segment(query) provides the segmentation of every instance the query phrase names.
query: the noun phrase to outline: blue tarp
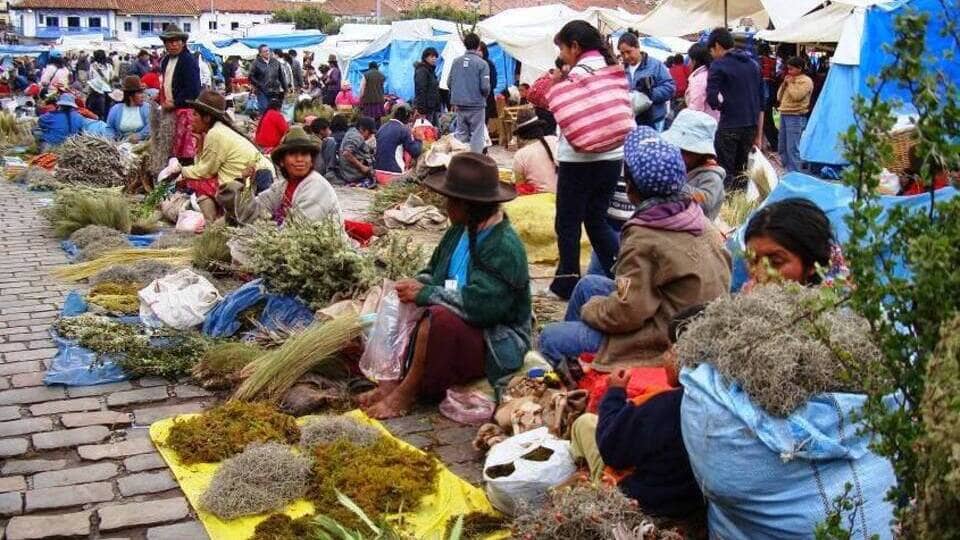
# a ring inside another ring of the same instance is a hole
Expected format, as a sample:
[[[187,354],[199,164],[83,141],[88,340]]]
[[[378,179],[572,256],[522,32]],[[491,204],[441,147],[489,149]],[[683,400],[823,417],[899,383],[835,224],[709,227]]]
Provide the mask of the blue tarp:
[[[230,293],[207,314],[203,324],[203,333],[213,337],[231,337],[241,328],[240,314],[260,302],[266,302],[258,321],[267,328],[274,329],[279,325],[290,327],[307,326],[314,320],[313,312],[296,298],[271,294],[267,292],[261,278],[247,283]]]
[[[368,68],[369,62],[376,62],[386,77],[386,91],[410,102],[414,96],[414,85],[413,80],[414,64],[420,61],[422,53],[427,47],[432,47],[442,53],[447,42],[443,40],[392,40],[388,46],[376,52],[351,60],[346,77],[353,87],[355,93],[359,92],[363,74]],[[503,50],[497,43],[488,45],[488,51],[497,71],[498,79],[494,92],[499,92],[511,85],[515,84],[516,61]],[[435,71],[439,74],[442,70],[442,63],[438,63]]]
[[[213,43],[218,47],[226,47],[238,42],[252,48],[256,48],[263,44],[273,49],[280,49],[285,50],[312,46],[321,44],[327,36],[318,30],[304,30],[289,34],[264,36],[245,38],[235,38],[217,41]]]
[[[84,386],[123,381],[129,378],[113,360],[107,357],[100,358],[98,363],[98,354],[86,348],[80,346],[74,341],[63,338],[51,330],[52,336],[58,351],[51,361],[44,378],[44,385],[61,384],[71,386]],[[66,297],[61,313],[61,317],[72,317],[85,313],[88,307],[81,294],[72,290]],[[123,322],[135,322],[140,320],[136,317],[126,317],[119,319]]]
[[[8,55],[16,57],[23,56],[36,56],[47,53],[50,47],[43,46],[21,45],[0,45],[0,56]]]
[[[825,212],[830,221],[837,241],[842,245],[849,240],[850,232],[845,220],[850,213],[850,207],[854,194],[852,189],[838,183],[826,181],[800,173],[787,173],[780,181],[776,187],[762,204],[761,208],[777,201],[796,197],[808,199]],[[743,236],[745,227],[740,227],[728,243],[728,247],[734,255],[734,270],[731,289],[736,292],[742,287],[747,278],[746,264],[743,258],[744,246]],[[905,206],[912,209],[929,208],[930,200],[929,194],[908,197],[892,196],[879,197],[880,204],[884,209],[878,219],[883,221],[890,209],[896,206]],[[957,196],[957,191],[952,186],[936,191],[936,200],[941,201]]]
[[[154,234],[136,235],[130,234],[126,236],[128,241],[133,247],[149,247],[162,233],[152,233]],[[60,241],[61,248],[67,253],[69,259],[72,260],[77,256],[80,250],[73,241],[67,240]]]
[[[843,66],[835,64],[831,67],[828,77],[811,117],[800,144],[801,157],[806,161],[831,164],[844,164],[839,138],[853,123],[852,97],[858,94],[870,97],[873,91],[868,85],[869,78],[878,75],[883,67],[892,62],[893,56],[884,49],[895,37],[894,27],[895,19],[907,9],[912,9],[930,14],[926,37],[927,66],[941,74],[943,80],[957,84],[960,80],[960,60],[955,55],[945,58],[944,53],[954,52],[955,44],[952,37],[946,37],[941,34],[945,20],[955,20],[960,14],[960,8],[953,4],[945,8],[939,0],[911,0],[891,10],[877,5],[868,9],[865,19],[859,66]],[[887,100],[899,98],[906,106],[899,114],[909,114],[913,108],[909,106],[910,94],[905,87],[887,84],[880,95]],[[944,16],[943,9],[950,9],[953,16]],[[941,86],[941,93],[946,93],[946,86]]]

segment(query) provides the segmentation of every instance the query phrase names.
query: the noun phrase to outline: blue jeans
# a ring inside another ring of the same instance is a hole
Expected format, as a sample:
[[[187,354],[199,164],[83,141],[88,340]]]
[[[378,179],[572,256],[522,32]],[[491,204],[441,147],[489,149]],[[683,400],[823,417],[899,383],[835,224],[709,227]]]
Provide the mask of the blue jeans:
[[[486,109],[482,107],[468,109],[458,108],[456,115],[456,123],[455,138],[461,142],[469,144],[471,152],[478,153],[482,153],[485,147],[486,123]]]
[[[268,108],[269,102],[269,98],[267,94],[263,92],[258,91],[256,93],[258,108],[260,114],[264,114]]]
[[[255,172],[253,179],[254,181],[256,194],[263,192],[271,186],[274,180],[272,171],[268,169],[263,169]]]
[[[564,321],[547,325],[540,334],[538,351],[555,366],[566,358],[577,358],[583,353],[593,353],[599,350],[603,340],[604,334],[581,321],[580,314],[583,305],[596,296],[606,296],[615,290],[615,282],[608,277],[596,275],[588,275],[581,278],[577,284],[569,301]]]
[[[604,276],[612,278],[613,276],[612,267],[610,272],[605,272],[595,250],[592,250],[590,260],[586,274]],[[616,220],[608,216],[607,221],[616,234],[618,250],[619,250],[620,231],[625,223],[625,221]]]
[[[788,172],[797,171],[803,169],[803,163],[799,153],[799,142],[807,123],[807,117],[802,115],[781,114],[781,124],[779,132],[778,150],[784,170]]]

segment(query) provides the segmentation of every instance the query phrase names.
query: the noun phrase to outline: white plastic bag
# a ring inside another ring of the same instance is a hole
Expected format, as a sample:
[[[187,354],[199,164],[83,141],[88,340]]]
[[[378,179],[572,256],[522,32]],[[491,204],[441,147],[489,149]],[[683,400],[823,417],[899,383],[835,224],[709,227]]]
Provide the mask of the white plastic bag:
[[[749,179],[746,196],[748,201],[752,202],[765,199],[773,190],[779,182],[779,178],[774,167],[764,155],[764,153],[755,147],[751,151],[748,158],[746,173]]]
[[[535,504],[545,499],[548,490],[567,481],[577,470],[570,448],[569,441],[561,440],[550,434],[547,427],[541,427],[509,438],[493,446],[488,453],[484,466],[483,477],[488,498],[493,506],[502,512],[511,515],[515,514],[520,503]],[[531,452],[543,447],[552,453],[544,460],[529,459]]]
[[[198,233],[203,230],[205,222],[203,214],[194,210],[182,210],[178,216],[176,226],[177,231]]]
[[[411,334],[422,316],[424,309],[413,304],[400,302],[392,281],[384,285],[383,294],[377,313],[376,321],[372,328],[359,364],[360,371],[369,379],[374,381],[399,380],[402,376],[404,360]]]
[[[645,94],[638,91],[630,91],[629,96],[631,101],[631,105],[634,115],[638,115],[645,112],[652,107],[652,100]]]
[[[153,327],[167,326],[176,329],[185,330],[202,323],[206,315],[222,298],[216,288],[205,278],[188,269],[185,269],[153,281],[138,293],[140,301],[140,316],[146,326]]]

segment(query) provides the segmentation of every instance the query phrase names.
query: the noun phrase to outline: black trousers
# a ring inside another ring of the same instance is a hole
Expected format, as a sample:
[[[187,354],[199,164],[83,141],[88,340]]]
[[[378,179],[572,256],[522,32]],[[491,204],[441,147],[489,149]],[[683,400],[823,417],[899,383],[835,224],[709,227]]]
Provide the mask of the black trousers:
[[[756,126],[738,128],[726,128],[718,129],[715,138],[715,147],[717,154],[717,161],[725,170],[727,174],[724,183],[725,190],[729,193],[733,191],[744,190],[747,185],[747,180],[743,173],[746,167],[749,154],[754,145],[757,132]]]

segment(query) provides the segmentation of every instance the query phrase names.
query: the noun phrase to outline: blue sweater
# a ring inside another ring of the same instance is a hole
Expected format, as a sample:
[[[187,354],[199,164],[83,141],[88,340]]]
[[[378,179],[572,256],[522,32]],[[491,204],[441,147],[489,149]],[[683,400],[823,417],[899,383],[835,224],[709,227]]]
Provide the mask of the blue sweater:
[[[732,129],[758,126],[759,115],[763,108],[763,83],[758,64],[745,52],[739,49],[733,49],[710,65],[706,90],[706,101],[713,108],[720,111],[719,129]],[[719,99],[722,94],[722,103]]]
[[[109,110],[106,122],[113,132],[116,139],[122,139],[131,134],[129,133],[125,134],[121,132],[120,126],[124,107],[124,103],[117,103]],[[136,132],[140,141],[146,140],[150,134],[150,105],[145,102],[139,108],[140,117],[143,121],[143,125],[141,129]]]
[[[637,116],[636,120],[639,125],[652,126],[665,118],[667,110],[667,104],[676,93],[676,84],[669,71],[661,61],[644,54],[642,60],[631,77],[629,67],[625,66],[626,75],[630,89],[646,94],[652,102],[652,106],[646,111]]]
[[[488,63],[475,51],[468,51],[466,54],[454,60],[448,79],[451,104],[464,109],[475,109],[484,108],[487,104],[487,97],[491,92],[491,76]]]
[[[421,142],[413,138],[411,131],[407,126],[397,120],[391,120],[382,126],[376,134],[376,148],[374,169],[399,173],[403,172],[396,158],[396,149],[401,146],[415,159],[420,155],[422,148]]]
[[[628,403],[624,388],[609,388],[600,403],[596,438],[601,457],[606,465],[618,469],[634,468],[634,472],[620,482],[619,487],[629,497],[636,499],[643,510],[655,516],[674,518],[686,518],[704,509],[705,503],[692,471],[682,437],[680,413],[683,394],[683,388],[673,389],[653,397],[639,406]]]
[[[78,134],[88,121],[75,110],[63,111],[62,109],[44,114],[38,119],[38,127],[40,131],[40,139],[49,145],[59,145],[72,135]]]

